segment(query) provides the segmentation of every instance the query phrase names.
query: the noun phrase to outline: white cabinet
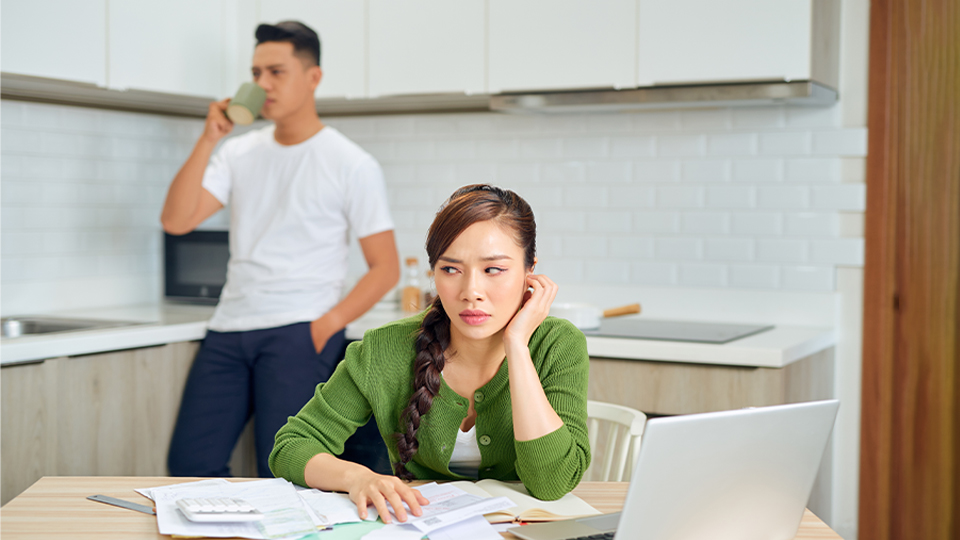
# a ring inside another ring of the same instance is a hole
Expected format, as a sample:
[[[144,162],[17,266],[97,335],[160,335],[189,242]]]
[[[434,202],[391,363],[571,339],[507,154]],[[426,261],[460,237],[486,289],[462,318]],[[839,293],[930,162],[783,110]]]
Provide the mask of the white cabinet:
[[[2,53],[0,67],[5,72],[92,83],[102,86],[107,85],[106,58],[106,22],[107,0],[35,0],[11,2],[3,1],[0,34]]]
[[[479,0],[370,0],[369,26],[370,30],[369,96],[463,92],[468,94],[485,92],[485,1]]]
[[[365,2],[354,0],[271,0],[260,3],[259,21],[271,24],[285,20],[297,20],[312,28],[319,34],[321,43],[321,63],[323,77],[316,93],[316,97],[362,97],[366,95],[366,61],[367,53],[366,10]],[[248,67],[252,49],[245,56]],[[249,35],[253,35],[256,24],[249,28]]]
[[[639,33],[638,86],[680,83],[773,80],[806,80],[812,78],[811,61],[813,0],[639,0]]]
[[[489,0],[489,73],[488,88],[491,93],[514,90],[632,87],[636,85],[637,47],[637,0]]]
[[[110,0],[108,18],[109,48],[109,86],[121,89],[138,89],[223,99],[224,34],[223,21],[226,13],[223,0],[167,0],[163,2],[147,2],[139,0]]]

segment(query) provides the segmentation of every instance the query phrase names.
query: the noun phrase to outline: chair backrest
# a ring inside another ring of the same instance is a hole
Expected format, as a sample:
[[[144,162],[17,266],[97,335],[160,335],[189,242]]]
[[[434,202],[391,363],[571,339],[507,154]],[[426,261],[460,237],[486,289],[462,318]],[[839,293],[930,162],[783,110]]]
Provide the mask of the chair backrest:
[[[629,481],[633,468],[638,456],[641,438],[646,420],[645,413],[628,407],[608,403],[588,400],[588,432],[592,458],[591,464],[583,476],[583,481]]]

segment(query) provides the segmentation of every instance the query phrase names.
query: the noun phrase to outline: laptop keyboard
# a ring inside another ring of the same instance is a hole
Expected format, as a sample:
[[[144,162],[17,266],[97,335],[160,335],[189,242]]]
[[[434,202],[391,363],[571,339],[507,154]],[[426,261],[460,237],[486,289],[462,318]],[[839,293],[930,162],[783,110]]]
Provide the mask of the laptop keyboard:
[[[611,540],[614,538],[615,532],[608,532],[604,533],[577,537],[570,540]]]

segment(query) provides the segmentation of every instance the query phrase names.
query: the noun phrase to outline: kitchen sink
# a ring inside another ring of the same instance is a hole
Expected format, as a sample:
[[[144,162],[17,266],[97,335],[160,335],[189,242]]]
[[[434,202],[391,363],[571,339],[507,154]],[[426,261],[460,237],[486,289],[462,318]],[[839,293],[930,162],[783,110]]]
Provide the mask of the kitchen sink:
[[[2,338],[12,338],[33,335],[61,333],[136,325],[141,323],[125,321],[117,321],[77,318],[50,317],[44,316],[19,316],[15,317],[7,317],[0,319],[0,326],[2,330]]]

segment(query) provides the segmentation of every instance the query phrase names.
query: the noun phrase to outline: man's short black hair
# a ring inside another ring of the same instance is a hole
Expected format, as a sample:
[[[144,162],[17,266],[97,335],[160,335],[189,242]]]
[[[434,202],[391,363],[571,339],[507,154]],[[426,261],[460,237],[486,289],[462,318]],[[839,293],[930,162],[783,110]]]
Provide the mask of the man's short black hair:
[[[274,25],[262,24],[257,27],[255,34],[257,45],[267,42],[287,42],[293,44],[294,54],[315,65],[320,66],[320,52],[321,48],[319,37],[313,29],[298,21],[283,21]]]

